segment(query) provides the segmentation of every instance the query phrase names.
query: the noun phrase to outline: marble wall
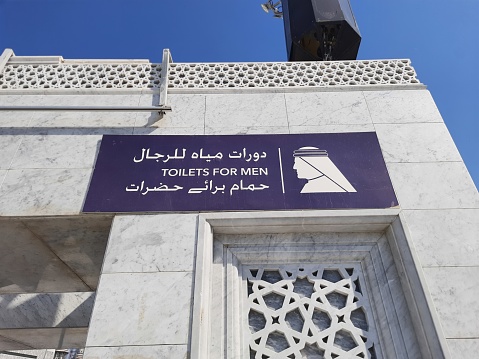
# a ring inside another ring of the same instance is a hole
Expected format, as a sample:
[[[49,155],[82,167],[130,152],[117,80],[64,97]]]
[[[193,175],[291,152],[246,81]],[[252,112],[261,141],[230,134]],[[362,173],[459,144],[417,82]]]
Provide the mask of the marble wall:
[[[196,243],[197,214],[165,214],[161,215],[127,215],[115,217],[105,258],[93,314],[87,339],[86,358],[154,358],[167,357],[172,359],[186,358],[188,350],[193,284],[193,277]]]
[[[479,342],[479,321],[470,318],[479,318],[479,277],[474,275],[479,268],[479,195],[469,175],[429,92],[417,86],[410,89],[385,89],[379,87],[352,91],[260,92],[224,90],[207,93],[197,89],[187,93],[169,93],[169,101],[173,111],[162,116],[147,112],[47,112],[41,111],[1,112],[0,133],[0,217],[32,217],[78,215],[81,210],[102,134],[254,134],[376,131],[400,205],[401,213],[421,265],[420,271],[427,285],[440,326],[452,356],[473,357]],[[196,214],[160,214],[139,216],[116,216],[105,257],[87,344],[86,358],[152,357],[184,358],[188,351],[189,325],[197,224]],[[142,91],[116,94],[71,93],[0,95],[0,105],[106,105],[153,105],[159,100],[156,94]]]
[[[55,350],[26,350],[20,351],[16,350],[15,353],[21,354],[17,356],[16,356],[11,352],[3,354],[0,353],[0,359],[22,359],[29,356],[39,359],[54,359],[55,354]]]
[[[15,219],[1,218],[0,224],[0,349],[54,348],[63,347],[83,347],[86,342],[86,335],[89,324],[101,267],[112,218],[101,215],[93,218],[89,216],[80,216],[42,217]]]

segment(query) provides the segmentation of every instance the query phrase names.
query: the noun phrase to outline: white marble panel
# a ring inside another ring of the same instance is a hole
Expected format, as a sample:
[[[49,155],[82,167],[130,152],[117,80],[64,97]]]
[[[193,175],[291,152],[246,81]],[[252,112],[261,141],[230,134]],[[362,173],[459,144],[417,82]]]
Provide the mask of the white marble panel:
[[[1,111],[0,115],[5,116],[8,122],[2,121],[2,126],[17,127],[29,127],[30,133],[34,133],[37,127],[45,128],[74,127],[92,128],[93,131],[97,127],[133,127],[137,112],[102,112],[80,111],[75,112],[67,111],[50,111],[52,112],[38,111],[5,112]],[[8,105],[15,106],[86,106],[138,106],[139,95],[84,95],[76,94],[74,95],[34,95],[14,96]],[[129,134],[133,132],[130,128]]]
[[[8,170],[4,170],[0,169],[0,188],[4,181],[7,173],[8,173]],[[1,197],[0,200],[1,202]]]
[[[383,268],[375,268],[376,271],[383,270],[391,296],[390,298],[394,304],[393,305],[395,314],[391,316],[396,317],[399,325],[397,326],[390,322],[389,328],[393,334],[393,340],[397,341],[397,337],[402,336],[407,356],[398,355],[398,357],[417,358],[421,358],[421,352],[417,336],[414,330],[413,320],[410,315],[407,300],[405,296],[404,289],[401,285],[401,279],[398,269],[395,264],[395,258],[392,252],[386,236],[378,241],[378,250],[377,254],[379,258],[374,258],[373,262],[381,261]],[[382,303],[387,306],[392,304],[392,303]],[[374,256],[375,250],[370,253]],[[400,261],[404,262],[403,257]]]
[[[206,100],[205,95],[193,94],[170,94],[168,97],[168,105],[172,107],[172,111],[166,112],[160,120],[159,117],[156,113],[141,112],[138,115],[135,127],[144,127],[158,121],[159,125],[166,128],[173,127],[184,127],[204,128],[204,123]],[[141,95],[140,106],[159,106],[159,95],[147,94]]]
[[[109,133],[114,129],[113,133],[118,134],[132,134],[136,118],[138,112],[107,112],[103,111],[99,112],[91,111],[42,111],[34,113],[30,124],[32,128],[32,133],[44,132],[45,129],[51,129],[78,128],[88,129],[88,134]]]
[[[0,338],[5,338],[20,343],[18,349],[22,349],[26,346],[30,348],[47,349],[55,348],[59,349],[68,348],[84,348],[88,328],[36,328],[34,329],[0,329]],[[7,349],[16,349],[11,347]]]
[[[414,242],[414,246],[417,254],[423,267],[436,266],[479,266],[479,243],[478,239],[479,229],[479,209],[450,209],[448,210],[407,210],[402,212],[405,217],[407,226]]]
[[[291,126],[307,126],[340,125],[350,124],[359,125],[372,123],[371,121],[363,94],[359,91],[354,91],[350,92],[322,92],[300,93],[286,93],[285,95],[288,114],[288,119]]]
[[[290,126],[290,133],[294,134],[311,133],[338,133],[361,132],[374,132],[375,128],[373,124],[369,123],[370,124],[351,124],[345,125],[337,124],[318,126]]]
[[[157,359],[161,358],[174,359],[188,359],[188,349],[186,345],[161,345],[159,346],[132,346],[110,347],[86,347],[83,359]]]
[[[19,133],[22,129],[26,128],[28,129],[30,125],[33,116],[33,112],[25,111],[0,111],[0,134],[14,134]]]
[[[197,214],[160,214],[162,215],[138,216],[117,216],[114,221],[103,266],[103,273],[128,272],[188,271],[193,271],[197,220]]]
[[[407,230],[407,226],[404,225],[404,218],[400,215],[391,225],[386,231],[387,240],[397,269],[400,276],[400,283],[406,299],[412,322],[414,323],[416,337],[421,349],[422,357],[427,358],[443,358],[443,349],[445,346],[444,335],[440,328],[438,319],[433,307],[432,303],[421,268],[420,263],[415,254],[414,247]]]
[[[92,290],[68,267],[33,233],[21,223],[17,221],[4,220],[0,222],[0,253],[0,293],[43,292],[86,291]]]
[[[101,140],[101,136],[97,135],[90,136],[86,135],[50,135],[46,134],[37,136],[25,136],[13,160],[11,167],[12,169],[41,168],[92,168],[94,164],[96,156]]]
[[[479,352],[479,338],[467,338],[465,339],[447,339],[447,346],[448,344],[450,354],[452,358],[475,358]]]
[[[42,92],[38,94],[34,95],[21,94],[15,95],[3,95],[5,94],[0,95],[0,106],[35,106],[40,105],[44,103],[44,96]],[[54,105],[54,103],[51,104]]]
[[[140,95],[138,104],[142,106],[159,106],[160,98],[160,97],[159,93],[155,92],[150,92],[152,93],[143,93]],[[168,95],[168,106],[171,102],[171,98],[169,94]]]
[[[27,350],[31,348],[31,347],[26,344],[20,343],[19,341],[12,339],[7,338],[2,336],[0,330],[0,350],[20,350],[24,349]],[[13,359],[11,357],[7,359]]]
[[[249,229],[255,233],[285,233],[328,232],[328,227],[333,227],[333,232],[353,232],[364,231],[371,232],[375,231],[382,232],[396,219],[399,212],[399,209],[371,209],[367,210],[354,211],[346,210],[322,210],[300,211],[280,211],[270,212],[266,211],[258,212],[229,212],[205,213],[200,215],[200,220],[205,220],[213,226],[216,233],[237,233],[237,231],[246,231]],[[273,227],[277,229],[274,232],[261,230],[264,227]],[[316,229],[322,225],[322,230]],[[341,231],[339,227],[344,227]],[[290,231],[289,228],[295,228]]]
[[[205,134],[210,135],[232,135],[255,134],[290,134],[288,126],[270,126],[266,127],[248,126],[224,127],[211,127],[209,126],[205,128]]]
[[[51,349],[49,350],[41,349],[39,350],[23,350],[15,351],[15,353],[21,354],[25,354],[28,359],[30,355],[31,357],[29,358],[42,359],[54,359],[55,354],[55,350]],[[21,359],[26,357],[22,355],[15,356],[11,354],[0,354],[0,359]]]
[[[45,94],[41,96],[27,95],[25,99],[18,100],[15,105],[31,106],[35,105],[36,106],[138,106],[141,94],[142,93],[134,94],[85,94],[73,92],[68,94]],[[30,98],[34,98],[33,102]]]
[[[365,91],[364,94],[371,117],[374,123],[400,123],[443,122],[442,118],[428,90],[394,90],[392,91]]]
[[[436,209],[459,208],[479,208],[479,195],[475,187],[467,170],[462,162],[440,162],[438,163],[388,163],[387,165],[391,179],[397,195],[401,208],[406,209]]]
[[[288,126],[284,94],[278,93],[263,93],[261,94],[220,94],[222,95],[211,94],[206,97],[206,106],[205,127],[251,127],[255,126],[259,127],[284,126]]]
[[[89,323],[95,295],[94,292],[76,292],[72,293],[46,293],[0,294],[0,329],[15,328],[19,329],[24,328],[59,327],[87,327]]]
[[[286,255],[291,255],[290,251],[291,247],[296,247],[299,245],[308,245],[308,248],[316,247],[320,248],[344,248],[340,246],[348,245],[353,248],[370,251],[372,246],[376,244],[379,238],[385,235],[381,232],[366,232],[364,233],[352,231],[348,233],[341,233],[337,232],[333,233],[310,233],[306,232],[300,233],[296,232],[282,233],[271,232],[267,234],[259,233],[245,235],[243,234],[215,234],[215,240],[220,242],[227,246],[253,246],[261,244],[262,247],[267,248],[272,252],[279,251],[286,253]],[[328,254],[333,258],[340,253],[333,253]],[[247,256],[252,254],[248,250],[243,254]],[[261,251],[258,255],[265,255]],[[317,252],[311,255],[319,255]],[[235,252],[234,248],[229,250]]]
[[[390,357],[407,358],[408,347],[403,337],[402,332],[400,317],[405,315],[403,306],[396,308],[395,305],[404,301],[404,294],[400,293],[400,298],[394,298],[394,294],[393,287],[396,287],[399,283],[397,276],[391,275],[395,272],[395,267],[391,260],[391,255],[387,253],[384,258],[384,247],[376,246],[365,259],[362,266],[366,269],[367,277],[371,279],[367,282],[371,292],[372,307],[375,308],[375,319],[379,328],[384,329],[378,331],[381,342],[382,351],[385,357]],[[386,270],[390,268],[389,276]],[[413,341],[413,348],[415,346]]]
[[[138,127],[134,129],[134,134],[137,135],[200,135],[204,134],[204,127],[163,127],[160,121],[148,127]]]
[[[0,111],[0,126],[3,128],[11,127],[10,131],[14,131],[15,129],[28,128],[32,119],[34,112],[32,111]],[[0,95],[0,106],[35,106],[41,104],[43,96],[41,95]],[[0,134],[4,131],[0,128]]]
[[[87,346],[113,346],[174,344],[185,345],[188,341],[188,336],[192,288],[192,272],[162,272],[160,273],[136,273],[102,274],[94,308],[87,341]]]
[[[255,224],[248,226],[235,226],[215,227],[215,233],[230,234],[246,234],[269,233],[290,233],[294,232],[299,233],[312,232],[341,233],[354,232],[358,230],[358,227],[364,230],[379,231],[386,229],[384,224],[374,224],[364,223],[362,224],[310,224],[306,225],[298,224],[286,224],[288,225],[279,224],[275,225],[271,224],[255,226]]]
[[[474,319],[479,318],[479,307],[478,303],[479,293],[479,276],[477,275],[479,267],[438,267],[434,268],[423,268],[426,281],[446,338],[479,338],[479,321]]]
[[[423,162],[446,161],[461,161],[461,157],[444,123],[411,123],[409,124],[376,124],[375,126],[385,161],[388,162]]]
[[[99,278],[112,221],[112,217],[106,216],[91,215],[87,216],[40,218],[32,218],[21,221],[38,238],[39,238],[67,265],[92,289],[96,289]]]
[[[0,97],[0,106],[14,106],[16,102],[20,101],[20,99],[24,96],[18,95],[6,95],[2,94]]]
[[[25,169],[21,170],[9,170],[0,189],[0,215],[9,216],[61,215],[78,214],[81,210],[86,193],[91,174],[91,170],[87,169]]]
[[[99,112],[91,111],[38,111],[33,114],[31,125],[32,129],[41,128],[89,128],[93,131],[103,128],[115,128],[122,127],[125,134],[131,134],[133,130],[134,125],[138,112],[107,112],[103,111]],[[62,106],[138,106],[140,94],[136,95],[132,94],[128,95],[85,95],[77,94],[75,95],[46,95],[41,98],[39,105]]]
[[[6,169],[10,168],[10,166],[17,152],[21,142],[22,142],[23,136],[8,135],[4,135],[0,129],[0,149],[1,147],[0,156],[0,169]]]

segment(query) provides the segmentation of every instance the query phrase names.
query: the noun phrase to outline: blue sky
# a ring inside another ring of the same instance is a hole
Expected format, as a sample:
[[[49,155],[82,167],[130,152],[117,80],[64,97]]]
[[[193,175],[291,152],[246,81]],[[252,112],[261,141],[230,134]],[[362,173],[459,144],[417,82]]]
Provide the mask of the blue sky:
[[[12,48],[17,55],[60,55],[66,58],[144,58],[161,63],[162,48],[170,48],[174,62],[198,62],[287,61],[282,21],[265,14],[260,7],[261,0],[242,0],[236,1],[206,0],[194,2],[186,0],[0,0],[0,48]],[[479,55],[479,0],[401,0],[350,0],[363,38],[358,59],[410,58],[422,83],[427,85],[475,182],[479,187],[479,73],[477,62]]]

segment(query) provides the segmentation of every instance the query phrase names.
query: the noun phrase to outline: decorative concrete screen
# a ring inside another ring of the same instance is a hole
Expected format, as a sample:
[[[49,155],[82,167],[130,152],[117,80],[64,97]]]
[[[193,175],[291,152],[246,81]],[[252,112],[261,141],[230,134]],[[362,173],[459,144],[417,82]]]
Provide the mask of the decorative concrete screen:
[[[298,358],[327,358],[341,355],[346,351],[351,358],[365,358],[367,354],[374,359],[379,357],[375,349],[378,345],[376,330],[362,271],[359,265],[355,264],[346,265],[294,264],[295,265],[243,266],[243,278],[246,278],[248,287],[248,320],[251,333],[249,337],[250,357],[275,357],[279,352],[283,357]]]
[[[9,65],[5,66],[3,74],[0,75],[0,89],[85,89],[89,88],[94,89],[110,89],[114,88],[118,89],[139,88],[159,88],[161,76],[161,64],[139,63],[129,63],[125,64],[119,63],[67,63],[65,64],[29,64]]]
[[[58,59],[56,63],[47,63],[35,62],[35,57],[26,59],[24,63],[15,57],[14,63],[7,63],[0,75],[0,90],[40,89],[160,89],[162,77],[162,67],[166,66],[168,87],[172,91],[185,89],[244,88],[291,88],[353,86],[390,85],[411,85],[420,84],[415,71],[408,59],[322,62],[291,62],[243,63],[175,63],[165,64],[154,64],[146,62],[127,62],[121,63],[105,60],[86,61]]]
[[[408,60],[380,60],[377,61],[301,62],[275,63],[218,63],[190,64],[174,63],[170,65],[169,74],[169,87],[174,89],[191,88],[262,88],[275,87],[346,86],[419,84],[415,71]]]

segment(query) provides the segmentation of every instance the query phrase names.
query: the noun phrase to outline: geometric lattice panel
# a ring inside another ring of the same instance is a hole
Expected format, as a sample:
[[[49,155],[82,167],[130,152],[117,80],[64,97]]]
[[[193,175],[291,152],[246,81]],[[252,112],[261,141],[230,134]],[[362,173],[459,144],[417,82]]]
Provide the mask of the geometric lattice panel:
[[[36,89],[59,88],[65,89],[90,88],[102,89],[117,88],[121,89],[132,88],[160,88],[161,64],[139,63],[88,63],[74,64],[41,64],[19,65],[6,65],[0,77],[0,89]]]
[[[415,71],[407,59],[400,60],[390,60],[315,62],[236,63],[172,63],[169,68],[168,79],[169,88],[179,89],[184,88],[206,89],[210,88],[246,88],[291,87],[314,87],[347,86],[414,84],[419,84]]]
[[[257,63],[170,63],[168,70],[168,88],[175,89],[259,88],[325,87],[350,86],[397,85],[419,84],[415,71],[408,59],[393,60],[328,61],[320,62],[279,62]],[[0,76],[0,90],[31,89],[109,89],[113,88],[122,89],[131,88],[160,89],[161,69],[162,65],[142,62],[114,63],[102,63],[99,59],[98,62],[79,63],[66,61],[58,64],[7,64]]]
[[[275,266],[243,266],[243,274],[248,284],[248,312],[250,359],[283,358],[288,359],[311,358],[343,359],[350,358],[379,358],[378,339],[360,265],[318,265],[314,264],[288,265]]]

